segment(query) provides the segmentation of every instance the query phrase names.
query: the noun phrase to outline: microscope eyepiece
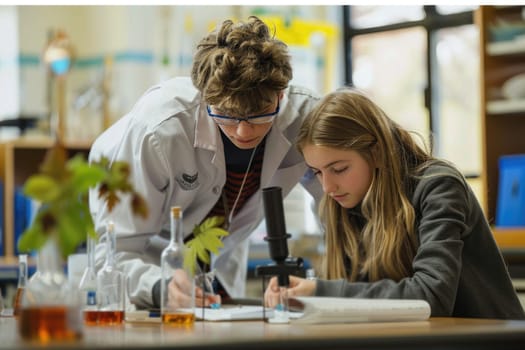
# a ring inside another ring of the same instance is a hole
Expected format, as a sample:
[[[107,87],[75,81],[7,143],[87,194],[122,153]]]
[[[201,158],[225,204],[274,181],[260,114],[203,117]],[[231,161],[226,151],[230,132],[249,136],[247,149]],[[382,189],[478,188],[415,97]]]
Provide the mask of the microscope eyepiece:
[[[281,187],[267,187],[262,190],[264,209],[266,222],[267,234],[264,239],[268,242],[270,258],[278,264],[283,264],[288,257],[289,252],[288,251],[287,239],[292,236],[286,232],[286,228],[284,216],[282,192]]]

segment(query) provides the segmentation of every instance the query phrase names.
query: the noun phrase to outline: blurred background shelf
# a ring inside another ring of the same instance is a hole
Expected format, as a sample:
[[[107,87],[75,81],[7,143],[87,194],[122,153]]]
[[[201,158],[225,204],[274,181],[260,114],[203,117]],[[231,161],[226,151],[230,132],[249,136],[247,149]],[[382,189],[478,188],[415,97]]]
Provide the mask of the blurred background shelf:
[[[15,236],[14,231],[15,211],[14,204],[15,188],[23,185],[27,178],[38,171],[39,167],[43,160],[46,152],[54,144],[54,139],[50,137],[40,136],[29,136],[5,141],[0,143],[0,179],[3,185],[3,241],[4,249],[3,254],[5,258],[9,259],[15,256]],[[65,146],[70,157],[78,153],[82,153],[86,158],[91,146],[91,142],[86,142],[70,140],[65,140]]]
[[[500,114],[521,113],[525,113],[525,99],[511,99],[507,100],[502,100],[488,101],[486,107],[487,113],[494,114]]]
[[[492,56],[505,55],[520,54],[525,53],[525,40],[522,39],[518,40],[512,40],[500,42],[496,42],[488,43],[486,48],[487,54]]]
[[[482,192],[485,196],[483,203],[484,210],[487,218],[491,224],[495,224],[500,177],[499,161],[502,156],[525,154],[525,98],[509,98],[503,95],[504,85],[509,79],[525,72],[525,41],[521,36],[525,30],[522,14],[524,6],[480,6],[475,15],[475,21],[479,28],[480,42],[480,85],[481,141],[483,145],[482,160]],[[494,228],[493,233],[498,244],[502,249],[513,248],[525,248],[525,227],[517,229],[508,229]]]
[[[525,227],[521,228],[494,228],[492,229],[494,237],[497,243],[500,248],[521,248],[525,251]]]

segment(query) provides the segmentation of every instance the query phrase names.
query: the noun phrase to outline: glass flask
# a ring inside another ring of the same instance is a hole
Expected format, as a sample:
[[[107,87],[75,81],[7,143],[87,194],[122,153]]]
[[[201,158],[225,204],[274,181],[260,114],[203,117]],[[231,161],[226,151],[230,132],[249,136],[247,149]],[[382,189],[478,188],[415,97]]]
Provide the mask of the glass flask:
[[[37,272],[29,280],[24,291],[18,320],[18,326],[19,332],[23,339],[44,343],[52,341],[68,341],[82,338],[83,332],[83,326],[80,314],[80,309],[75,288],[68,284],[68,280],[64,271],[64,265],[55,239],[51,236],[37,254]]]
[[[170,224],[171,238],[169,244],[163,251],[161,255],[161,316],[163,324],[178,325],[193,325],[195,321],[195,280],[194,271],[184,266],[184,251],[183,236],[182,211],[180,207],[175,206],[170,209]]]
[[[274,309],[273,318],[269,319],[269,323],[289,323],[289,315],[288,298],[287,287],[283,286],[279,286],[279,302]]]
[[[14,300],[13,305],[13,312],[14,316],[18,316],[20,313],[22,298],[25,288],[27,284],[28,276],[28,265],[27,254],[19,254],[18,274],[18,278],[17,289]]]
[[[89,325],[96,325],[98,322],[97,287],[97,275],[95,269],[95,257],[94,259],[96,239],[88,235],[87,238],[87,264],[79,284],[79,289],[81,296],[81,305],[83,316],[84,324]]]
[[[103,266],[97,273],[97,296],[98,310],[97,321],[98,325],[117,325],[124,323],[125,297],[125,283],[124,274],[116,268],[115,264],[116,244],[116,239],[113,221],[107,225],[106,240],[106,260]]]

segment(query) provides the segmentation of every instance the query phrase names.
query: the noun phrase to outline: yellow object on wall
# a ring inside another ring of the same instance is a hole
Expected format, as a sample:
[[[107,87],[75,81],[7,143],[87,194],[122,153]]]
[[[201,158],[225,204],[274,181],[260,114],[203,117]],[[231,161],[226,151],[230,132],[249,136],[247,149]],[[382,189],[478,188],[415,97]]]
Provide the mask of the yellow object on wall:
[[[337,25],[329,22],[318,20],[307,20],[299,18],[290,18],[283,16],[258,16],[269,26],[270,30],[275,30],[275,37],[288,45],[292,52],[294,48],[307,49],[314,51],[318,55],[315,68],[318,74],[321,74],[323,78],[322,86],[318,92],[322,93],[326,93],[334,89],[335,85],[334,79],[336,70],[337,41],[339,37],[339,29]],[[217,27],[218,23],[211,21],[208,27],[210,31]],[[303,73],[299,71],[294,66],[294,76]],[[311,72],[305,72],[308,74],[314,74]],[[232,20],[239,21],[233,17]]]
[[[267,17],[262,15],[260,19],[269,25],[270,29],[275,28],[275,36],[290,46],[316,49],[319,50],[321,61],[317,68],[322,70],[321,74],[324,74],[324,83],[321,92],[325,93],[332,90],[333,80],[335,73],[335,59],[337,52],[337,42],[339,35],[339,31],[337,26],[329,22],[306,20],[299,18],[285,19],[284,17],[276,16]],[[321,46],[316,48],[315,37],[320,35],[323,40]]]

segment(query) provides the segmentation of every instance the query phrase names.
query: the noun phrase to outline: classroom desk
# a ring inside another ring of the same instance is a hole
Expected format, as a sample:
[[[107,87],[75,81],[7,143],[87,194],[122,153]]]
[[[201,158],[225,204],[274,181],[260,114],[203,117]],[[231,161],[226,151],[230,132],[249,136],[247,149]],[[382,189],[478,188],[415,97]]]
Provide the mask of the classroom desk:
[[[73,343],[49,344],[45,348],[58,349],[193,349],[233,350],[238,349],[283,349],[287,350],[298,349],[417,349],[431,350],[444,349],[478,350],[487,349],[525,350],[525,321],[511,321],[480,319],[432,318],[428,321],[381,323],[336,324],[326,325],[270,324],[260,321],[238,322],[198,322],[191,328],[187,329],[144,323],[127,323],[121,326],[95,327],[85,327],[83,339]],[[24,349],[35,348],[35,344],[23,342],[17,333],[15,318],[0,318],[0,349]]]

